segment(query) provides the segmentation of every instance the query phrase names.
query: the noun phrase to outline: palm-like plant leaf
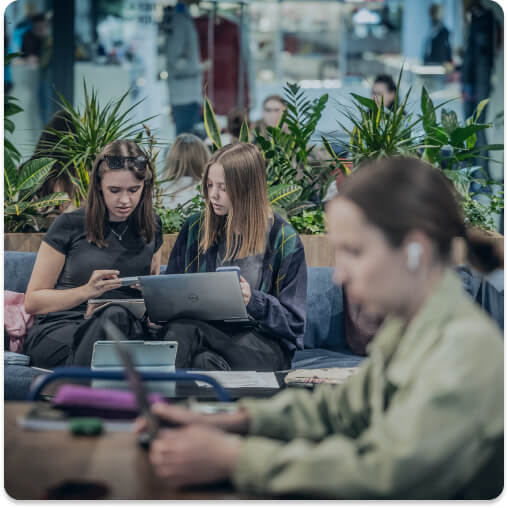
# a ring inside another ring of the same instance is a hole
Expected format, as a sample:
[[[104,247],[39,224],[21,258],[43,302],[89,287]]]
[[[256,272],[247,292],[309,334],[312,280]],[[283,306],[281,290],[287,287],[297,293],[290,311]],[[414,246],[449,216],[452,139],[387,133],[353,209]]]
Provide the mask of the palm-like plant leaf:
[[[288,185],[283,184],[270,187],[268,193],[268,198],[271,205],[274,206],[284,207],[284,205],[296,201],[299,197],[302,191],[301,187],[297,185]]]
[[[54,159],[46,158],[29,160],[23,167],[19,176],[17,184],[17,189],[21,191],[29,190],[34,193],[37,189],[47,177],[51,171],[53,166],[56,161]]]
[[[17,169],[12,158],[6,158],[4,162],[4,184],[5,200],[9,201],[13,198],[17,191],[18,173]]]
[[[245,118],[244,119],[241,125],[239,136],[239,142],[242,142],[249,143],[250,139],[250,134],[248,124]]]
[[[138,121],[133,121],[129,115],[143,101],[141,100],[128,107],[124,106],[130,90],[123,93],[118,99],[109,101],[103,107],[99,102],[96,90],[88,88],[83,80],[84,100],[83,109],[75,108],[67,101],[63,95],[57,92],[59,105],[68,120],[70,130],[64,131],[58,131],[54,129],[47,129],[57,140],[48,143],[41,149],[50,151],[63,162],[63,170],[68,171],[70,176],[77,184],[76,188],[79,194],[76,198],[78,202],[86,197],[88,186],[87,175],[97,154],[108,144],[118,139],[135,139],[140,144],[146,143],[144,136],[143,124],[155,117],[148,117]],[[77,176],[71,173],[77,172]]]
[[[31,207],[32,206],[37,209],[41,209],[49,207],[54,207],[70,201],[69,196],[64,192],[56,192],[58,193],[53,193],[43,197],[41,199],[31,203]]]
[[[208,136],[212,141],[217,150],[218,149],[222,148],[222,144],[220,136],[220,131],[218,127],[214,111],[207,97],[205,97],[205,102],[203,112],[205,128]]]

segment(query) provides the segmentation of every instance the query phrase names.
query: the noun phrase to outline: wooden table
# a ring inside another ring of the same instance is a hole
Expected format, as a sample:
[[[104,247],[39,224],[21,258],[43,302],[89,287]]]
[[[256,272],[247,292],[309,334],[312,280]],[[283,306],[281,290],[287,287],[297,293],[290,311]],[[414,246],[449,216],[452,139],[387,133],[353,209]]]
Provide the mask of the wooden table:
[[[13,498],[19,500],[47,499],[51,489],[65,481],[98,482],[107,485],[107,492],[103,499],[239,499],[246,498],[233,492],[230,486],[208,487],[204,489],[176,490],[169,487],[166,482],[155,476],[149,463],[147,453],[137,445],[135,435],[129,432],[112,432],[96,437],[76,437],[65,431],[30,431],[21,429],[16,421],[17,417],[25,414],[30,407],[29,403],[6,402],[4,406],[4,478],[6,491]]]

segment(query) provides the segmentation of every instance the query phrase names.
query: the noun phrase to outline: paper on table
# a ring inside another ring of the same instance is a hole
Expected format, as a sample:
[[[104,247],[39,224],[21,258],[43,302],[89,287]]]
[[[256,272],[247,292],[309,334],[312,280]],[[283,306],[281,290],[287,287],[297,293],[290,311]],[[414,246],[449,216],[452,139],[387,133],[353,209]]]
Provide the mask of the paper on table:
[[[273,372],[239,371],[193,371],[193,373],[198,373],[208,375],[217,380],[220,384],[226,388],[279,388],[279,384]],[[207,383],[200,381],[196,381],[199,387],[209,386]]]

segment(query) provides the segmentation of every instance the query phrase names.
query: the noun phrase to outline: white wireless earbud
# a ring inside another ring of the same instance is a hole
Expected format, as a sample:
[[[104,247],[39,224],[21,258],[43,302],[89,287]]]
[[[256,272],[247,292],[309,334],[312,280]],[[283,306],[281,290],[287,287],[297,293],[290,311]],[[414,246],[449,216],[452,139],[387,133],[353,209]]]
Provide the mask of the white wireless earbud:
[[[410,242],[407,247],[407,253],[408,259],[407,264],[409,271],[413,271],[417,270],[420,264],[420,261],[423,250],[422,244],[418,242]]]

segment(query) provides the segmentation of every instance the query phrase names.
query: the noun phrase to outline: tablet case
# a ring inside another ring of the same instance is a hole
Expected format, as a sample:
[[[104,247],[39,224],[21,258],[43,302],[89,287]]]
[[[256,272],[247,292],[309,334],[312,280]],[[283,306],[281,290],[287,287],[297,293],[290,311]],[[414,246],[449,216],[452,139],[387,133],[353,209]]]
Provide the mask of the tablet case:
[[[153,341],[131,340],[129,341],[121,341],[128,349],[132,356],[135,367],[141,372],[157,372],[168,373],[175,372],[175,363],[178,343],[173,341]],[[123,370],[123,365],[112,341],[97,341],[94,345],[91,364],[91,370],[105,370],[116,371]],[[175,383],[171,381],[150,381],[146,383],[146,391],[160,393],[166,397],[173,397],[175,393]],[[91,381],[93,388],[107,388],[129,390],[127,381],[100,380],[95,379]]]

